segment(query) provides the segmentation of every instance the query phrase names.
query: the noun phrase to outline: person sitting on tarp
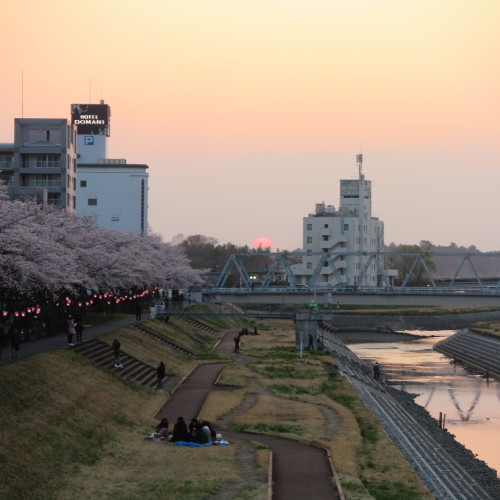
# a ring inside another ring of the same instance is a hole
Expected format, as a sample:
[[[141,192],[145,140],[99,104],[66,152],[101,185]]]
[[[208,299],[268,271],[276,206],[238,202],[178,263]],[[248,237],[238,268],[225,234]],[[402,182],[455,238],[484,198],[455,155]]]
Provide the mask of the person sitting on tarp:
[[[172,434],[169,430],[169,424],[167,419],[163,418],[156,428],[155,433],[160,436],[161,439],[166,440],[170,439],[170,438]]]
[[[172,439],[173,442],[179,441],[183,441],[188,442],[193,441],[193,437],[189,432],[186,424],[182,416],[177,418],[177,423],[174,425]]]

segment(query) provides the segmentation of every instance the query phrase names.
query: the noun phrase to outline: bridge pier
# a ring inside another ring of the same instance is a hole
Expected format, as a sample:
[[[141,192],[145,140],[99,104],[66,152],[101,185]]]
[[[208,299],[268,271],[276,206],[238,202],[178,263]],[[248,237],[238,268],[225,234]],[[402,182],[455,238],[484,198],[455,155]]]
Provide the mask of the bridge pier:
[[[318,321],[333,321],[334,315],[330,313],[317,313],[312,312],[308,313],[295,314],[296,338],[296,348],[299,349],[306,350],[312,344],[313,350],[318,350]]]

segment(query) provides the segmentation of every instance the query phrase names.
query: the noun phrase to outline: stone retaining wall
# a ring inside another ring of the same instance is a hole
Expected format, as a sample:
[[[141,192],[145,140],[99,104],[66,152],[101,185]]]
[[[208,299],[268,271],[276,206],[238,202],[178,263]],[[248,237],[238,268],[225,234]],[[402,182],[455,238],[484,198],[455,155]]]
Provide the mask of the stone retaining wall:
[[[334,318],[330,322],[333,326],[341,328],[343,327],[374,328],[389,328],[393,330],[409,330],[414,329],[437,330],[462,329],[480,321],[500,321],[500,311],[495,311],[458,314],[413,315],[377,314],[336,314],[333,310]]]

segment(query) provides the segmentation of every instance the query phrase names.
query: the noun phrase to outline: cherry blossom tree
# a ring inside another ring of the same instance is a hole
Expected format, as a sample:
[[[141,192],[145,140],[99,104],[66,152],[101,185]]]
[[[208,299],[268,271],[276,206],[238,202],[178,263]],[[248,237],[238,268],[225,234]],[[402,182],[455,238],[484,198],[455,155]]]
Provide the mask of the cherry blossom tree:
[[[43,207],[32,201],[10,201],[5,187],[0,187],[0,283],[1,298],[13,301],[34,301],[47,300],[60,301],[63,296],[77,296],[85,293],[123,295],[132,290],[144,290],[156,287],[187,287],[200,283],[203,270],[193,270],[180,247],[163,242],[158,235],[142,236],[126,232],[109,230],[99,226],[93,218],[83,217],[49,207]]]

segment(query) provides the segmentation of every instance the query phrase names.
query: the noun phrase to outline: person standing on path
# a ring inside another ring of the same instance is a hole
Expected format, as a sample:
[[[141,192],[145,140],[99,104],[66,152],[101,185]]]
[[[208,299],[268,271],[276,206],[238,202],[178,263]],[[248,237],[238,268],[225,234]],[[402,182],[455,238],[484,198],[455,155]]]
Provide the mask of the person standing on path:
[[[234,345],[235,343],[234,352],[235,354],[240,352],[239,351],[239,350],[241,338],[239,334],[234,338]]]
[[[3,324],[0,324],[0,360],[2,357],[4,344],[4,340],[5,332]]]
[[[75,317],[75,322],[76,342],[81,344],[82,340],[82,336],[84,325],[83,319],[80,317],[76,318]]]
[[[10,336],[11,352],[11,358],[13,359],[17,359],[19,349],[21,341],[21,337],[17,329],[15,329],[11,332]]]
[[[165,376],[165,372],[166,372],[164,363],[160,362],[157,367],[156,369],[157,375],[157,383],[156,390],[163,391],[164,389],[163,380]]]
[[[68,344],[69,346],[73,346],[73,335],[76,333],[75,328],[75,322],[72,315],[68,316],[67,327],[67,336]]]
[[[123,368],[123,365],[121,364],[120,353],[121,344],[119,340],[115,338],[112,344],[114,356],[114,367],[117,368]]]
[[[373,366],[373,373],[375,381],[380,379],[380,366],[378,362],[375,362]]]
[[[142,311],[141,304],[137,304],[136,309],[136,320],[137,322],[141,321],[142,315]]]

